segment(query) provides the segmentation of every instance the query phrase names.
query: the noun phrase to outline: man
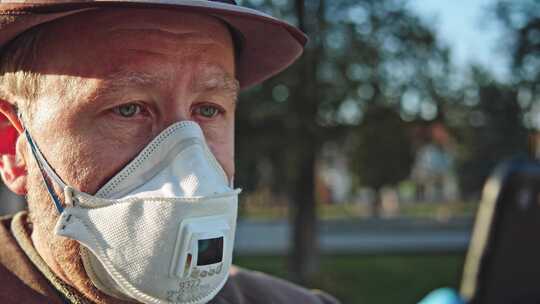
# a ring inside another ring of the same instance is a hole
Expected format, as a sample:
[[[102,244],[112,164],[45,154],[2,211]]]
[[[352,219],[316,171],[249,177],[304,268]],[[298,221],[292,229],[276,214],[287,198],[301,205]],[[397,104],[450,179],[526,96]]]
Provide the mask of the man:
[[[2,51],[0,70],[0,111],[3,117],[0,132],[0,170],[5,183],[14,193],[27,196],[28,210],[3,220],[0,230],[0,303],[335,303],[334,299],[323,293],[310,291],[262,274],[239,269],[230,265],[236,215],[236,191],[231,188],[234,172],[234,116],[238,91],[260,82],[285,68],[299,56],[305,41],[303,34],[289,25],[258,12],[236,6],[234,1],[180,0],[176,1],[98,2],[0,3],[0,44]]]

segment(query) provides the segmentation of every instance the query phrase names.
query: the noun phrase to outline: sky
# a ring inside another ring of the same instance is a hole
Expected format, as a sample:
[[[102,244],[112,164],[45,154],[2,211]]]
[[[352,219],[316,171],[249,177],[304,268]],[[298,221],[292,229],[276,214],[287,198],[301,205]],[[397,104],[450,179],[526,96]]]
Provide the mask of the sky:
[[[503,79],[507,77],[509,59],[502,46],[503,31],[497,23],[492,14],[490,15],[489,8],[494,5],[495,0],[410,0],[409,7],[436,30],[442,43],[450,47],[452,60],[458,68],[464,70],[468,63],[480,63],[495,74],[496,78]]]

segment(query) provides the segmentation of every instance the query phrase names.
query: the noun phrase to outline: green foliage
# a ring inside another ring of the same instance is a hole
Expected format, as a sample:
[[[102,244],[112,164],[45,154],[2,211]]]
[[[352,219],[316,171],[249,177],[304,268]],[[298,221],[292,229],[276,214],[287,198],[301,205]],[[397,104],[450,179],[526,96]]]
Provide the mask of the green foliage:
[[[351,132],[356,133],[358,124],[366,117],[366,112],[370,104],[390,105],[411,118],[422,115],[427,119],[433,119],[442,106],[448,94],[447,78],[451,73],[448,61],[448,50],[439,46],[433,30],[407,9],[404,1],[389,0],[381,1],[362,0],[322,1],[290,1],[284,0],[279,7],[274,1],[256,1],[257,6],[276,15],[302,24],[310,39],[304,56],[292,67],[283,73],[244,93],[239,104],[237,125],[239,170],[238,182],[249,190],[254,188],[261,180],[259,164],[261,160],[270,165],[272,188],[279,192],[287,192],[294,188],[305,152],[317,153],[323,143],[330,141],[340,142]],[[301,20],[293,12],[294,3],[304,2],[304,14]],[[380,121],[379,126],[383,131],[388,128]],[[255,1],[243,1],[248,5],[254,5]]]
[[[517,1],[499,0],[495,8],[495,13],[506,29],[507,33],[507,42],[512,54],[512,59],[515,74],[520,82],[532,83],[537,82],[540,78],[540,1],[536,0],[525,0]]]
[[[293,205],[291,216],[294,221],[292,265],[301,281],[316,269],[316,248],[315,170],[321,147],[328,142],[341,142],[351,132],[355,132],[360,121],[366,118],[365,112],[371,104],[388,104],[406,111],[409,117],[420,116],[423,102],[432,106],[426,118],[433,118],[446,92],[445,80],[449,72],[447,50],[439,46],[431,29],[406,8],[404,0],[343,0],[339,1],[319,0],[295,0],[267,1],[245,1],[279,17],[294,21],[310,38],[303,57],[287,71],[244,93],[239,103],[237,125],[237,150],[239,170],[237,182],[248,190],[263,186],[281,194],[288,194]],[[403,177],[404,159],[400,156],[395,168],[385,167],[381,172],[392,172],[392,177],[385,173],[384,182],[395,182],[394,177]],[[386,128],[382,119],[377,125],[382,129]]]
[[[371,105],[367,110],[363,121],[351,135],[351,140],[354,144],[351,150],[350,157],[354,174],[358,177],[358,185],[368,186],[378,190],[385,185],[394,185],[408,176],[410,172],[413,159],[412,148],[410,142],[410,135],[405,124],[397,111],[387,106],[375,105]]]

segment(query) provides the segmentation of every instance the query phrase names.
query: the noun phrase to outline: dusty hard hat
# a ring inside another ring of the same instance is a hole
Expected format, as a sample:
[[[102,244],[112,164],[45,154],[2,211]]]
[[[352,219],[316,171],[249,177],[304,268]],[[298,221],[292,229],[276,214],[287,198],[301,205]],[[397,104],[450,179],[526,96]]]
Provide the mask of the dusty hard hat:
[[[83,1],[50,0],[46,1],[0,1],[0,52],[3,47],[18,35],[29,29],[50,21],[85,11],[103,8],[158,8],[205,14],[217,17],[227,23],[230,27],[236,42],[236,76],[242,89],[255,85],[280,72],[292,63],[300,56],[307,41],[306,35],[292,25],[256,10],[238,6],[234,0],[159,0]],[[14,141],[12,134],[0,125],[0,154],[6,153],[13,154]],[[5,122],[4,117],[0,113],[0,123]]]

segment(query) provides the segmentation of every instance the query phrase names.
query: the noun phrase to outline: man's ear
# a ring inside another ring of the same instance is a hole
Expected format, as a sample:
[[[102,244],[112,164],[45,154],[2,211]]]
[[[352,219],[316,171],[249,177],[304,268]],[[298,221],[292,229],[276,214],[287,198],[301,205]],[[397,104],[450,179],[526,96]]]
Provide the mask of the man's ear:
[[[26,187],[27,173],[26,166],[21,153],[24,142],[21,137],[22,136],[23,128],[13,105],[6,101],[0,99],[0,174],[5,184],[10,190],[19,195],[26,195]]]

